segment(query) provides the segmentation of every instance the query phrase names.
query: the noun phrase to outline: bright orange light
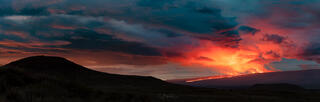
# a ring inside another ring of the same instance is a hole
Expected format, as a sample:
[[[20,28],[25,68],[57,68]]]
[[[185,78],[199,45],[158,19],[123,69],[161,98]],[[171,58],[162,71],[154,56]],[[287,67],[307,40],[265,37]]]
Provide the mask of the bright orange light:
[[[266,72],[270,72],[273,71],[266,68],[265,69],[265,65],[270,62],[264,61],[262,60],[261,56],[263,56],[260,51],[247,49],[248,48],[235,48],[225,47],[212,44],[214,43],[208,42],[202,42],[202,44],[200,48],[196,48],[189,52],[185,53],[186,58],[180,59],[178,61],[186,65],[197,64],[207,67],[209,67],[218,72],[222,74],[222,76],[217,76],[197,79],[188,81],[191,82],[207,79],[214,79],[218,78],[229,77],[245,74],[262,73]]]
[[[209,51],[200,52],[201,56],[205,56],[209,58],[214,60],[215,61],[207,62],[200,62],[203,64],[214,67],[216,66],[217,67],[227,68],[228,69],[224,71],[226,72],[230,75],[236,75],[242,73],[261,73],[267,71],[269,71],[264,68],[264,64],[255,60],[258,60],[259,54],[258,52],[251,51],[240,49],[226,48],[216,47],[212,47],[207,50]]]
[[[185,81],[189,83],[194,82],[205,80],[216,79],[225,78],[234,77],[234,75],[221,75],[217,76],[205,77],[202,78],[192,79]]]

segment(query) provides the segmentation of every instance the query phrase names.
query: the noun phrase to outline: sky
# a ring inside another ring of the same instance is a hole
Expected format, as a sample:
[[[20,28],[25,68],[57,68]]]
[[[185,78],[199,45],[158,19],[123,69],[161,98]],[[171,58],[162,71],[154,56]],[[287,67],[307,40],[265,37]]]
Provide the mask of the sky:
[[[77,63],[96,70],[111,73],[152,76],[165,80],[220,75],[236,75],[279,71],[320,69],[320,6],[320,0],[0,0],[0,64],[3,65],[15,60],[25,57],[39,55],[62,56]]]

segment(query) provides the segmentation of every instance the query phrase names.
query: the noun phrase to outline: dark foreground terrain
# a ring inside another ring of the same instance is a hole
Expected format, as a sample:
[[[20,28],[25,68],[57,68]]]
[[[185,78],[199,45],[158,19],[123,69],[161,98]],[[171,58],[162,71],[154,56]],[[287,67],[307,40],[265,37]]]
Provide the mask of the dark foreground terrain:
[[[307,90],[295,85],[283,84],[255,85],[249,88],[241,89],[227,89],[199,88],[173,84],[151,77],[132,76],[118,75],[99,72],[91,70],[59,57],[35,56],[10,63],[0,68],[0,102],[320,102],[320,91],[314,90]]]
[[[197,87],[220,88],[247,88],[252,86],[256,84],[260,84],[262,83],[266,84],[281,83],[285,83],[297,85],[309,89],[320,89],[320,69],[312,69],[308,70],[290,71],[288,71],[262,73],[250,74],[237,76],[224,78],[214,79],[203,80],[191,82],[185,82],[188,80],[195,80],[193,79],[186,79],[170,80],[169,82],[180,84],[193,86]]]

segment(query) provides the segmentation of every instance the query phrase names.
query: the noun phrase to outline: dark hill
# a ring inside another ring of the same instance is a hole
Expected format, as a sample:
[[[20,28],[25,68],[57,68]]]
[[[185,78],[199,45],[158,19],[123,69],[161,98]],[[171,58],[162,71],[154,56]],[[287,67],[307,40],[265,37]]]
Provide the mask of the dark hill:
[[[179,80],[174,80],[170,81],[170,82],[188,85],[195,86],[209,87],[216,88],[247,88],[254,85],[259,84],[265,84],[284,83],[302,86],[303,88],[310,89],[320,89],[320,69],[314,69],[310,70],[290,71],[263,73],[251,74],[225,78],[217,79],[212,79],[193,82],[189,82],[188,84],[185,79]]]
[[[249,89],[254,90],[265,90],[269,91],[267,90],[272,91],[293,91],[304,90],[304,88],[300,86],[291,84],[281,83],[277,83],[279,84],[257,84],[250,87]]]
[[[87,69],[66,59],[65,58],[49,56],[32,56],[34,57],[30,57],[22,59],[21,59],[17,61],[12,62],[4,66],[9,67],[17,67],[22,68],[26,70],[43,71],[72,71],[87,70]]]
[[[159,79],[152,77],[135,76],[104,73],[89,69],[60,57],[42,56],[35,56],[22,59],[8,64],[4,66],[0,67],[0,102],[253,102],[271,102],[269,101],[278,102],[319,102],[320,91],[301,90],[295,91],[273,91],[261,91],[261,89],[279,88],[278,86],[257,86],[254,88],[246,90],[229,90],[206,88],[202,88],[179,85],[168,83]],[[288,86],[281,86],[280,88],[287,87]]]
[[[78,82],[77,83],[91,86],[97,88],[108,88],[112,87],[114,90],[116,86],[122,89],[129,88],[137,88],[141,87],[146,88],[152,88],[157,87],[162,88],[162,86],[175,86],[172,84],[170,84],[164,81],[152,77],[134,76],[124,75],[120,75],[104,73],[92,70],[79,65],[72,62],[64,58],[59,57],[47,56],[33,56],[35,57],[30,57],[15,61],[4,66],[3,67],[7,69],[16,70],[20,71],[27,74],[31,74],[34,76],[40,76],[53,78],[61,80]]]

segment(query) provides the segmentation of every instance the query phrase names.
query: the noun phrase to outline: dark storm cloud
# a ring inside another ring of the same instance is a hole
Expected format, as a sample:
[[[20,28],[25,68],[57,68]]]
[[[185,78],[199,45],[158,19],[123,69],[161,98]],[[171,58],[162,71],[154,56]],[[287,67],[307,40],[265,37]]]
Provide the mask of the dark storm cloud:
[[[212,62],[213,61],[215,61],[213,59],[206,57],[201,56],[201,57],[196,58],[199,60],[206,61]]]
[[[221,13],[221,10],[219,9],[213,8],[209,9],[211,8],[204,7],[204,8],[197,9],[196,11],[200,12],[198,13],[212,14]]]
[[[252,19],[264,20],[268,21],[264,23],[270,23],[277,27],[284,29],[295,29],[308,28],[319,24],[318,19],[319,21],[319,7],[320,1],[318,0],[261,0],[263,1],[257,0],[243,0],[239,1],[235,0],[212,0],[212,4],[223,10],[221,11],[223,15],[231,16],[235,16],[239,18],[238,20],[240,23],[244,23],[252,21]]]
[[[93,28],[98,27],[104,26],[104,21],[98,18],[78,17],[71,16],[65,15],[59,15],[55,16],[44,16],[38,17],[16,16],[9,16],[3,19],[2,23],[9,22],[14,24],[9,26],[2,27],[3,31],[1,35],[3,40],[7,39],[14,40],[10,43],[15,43],[19,46],[5,45],[1,46],[6,48],[27,51],[32,51],[32,49],[39,51],[46,52],[43,50],[39,50],[48,46],[46,45],[35,47],[31,45],[23,44],[28,43],[35,41],[42,42],[52,42],[61,41],[70,42],[66,44],[57,46],[55,45],[49,46],[55,48],[71,49],[86,50],[100,50],[120,52],[125,53],[138,55],[151,56],[160,56],[161,54],[157,49],[138,42],[125,41],[117,38],[111,34],[105,34],[99,33],[93,30]],[[11,30],[10,29],[19,28],[19,30],[26,33],[8,32]],[[31,36],[30,38],[22,39],[23,35]],[[17,36],[11,36],[16,33]],[[19,22],[22,18],[23,22]]]
[[[233,48],[237,48],[241,40],[241,34],[252,34],[253,36],[262,30],[252,27],[252,25],[241,25],[251,19],[244,19],[247,17],[266,19],[276,26],[287,29],[294,28],[304,28],[306,27],[317,28],[319,15],[316,10],[318,1],[313,0],[302,2],[283,3],[276,0],[265,1],[249,0],[240,1],[234,0],[142,0],[0,0],[0,41],[12,40],[16,42],[25,43],[35,41],[44,43],[62,41],[70,43],[63,45],[51,45],[50,48],[56,48],[80,50],[97,50],[112,51],[135,55],[150,56],[182,56],[179,52],[167,51],[167,49],[179,47],[187,45],[198,46],[198,40],[209,40],[219,45]],[[264,36],[263,40],[273,42],[277,44],[285,43],[286,37],[271,33]],[[311,6],[304,11],[293,6],[301,7],[307,4]],[[320,31],[309,30],[310,33],[320,32]],[[5,49],[22,50],[10,47]],[[315,35],[315,39],[320,36]]]
[[[228,16],[236,16],[240,24],[244,24],[250,27],[256,27],[264,34],[268,34],[262,38],[266,41],[270,41],[276,44],[284,44],[293,43],[299,45],[292,48],[284,53],[293,53],[300,52],[302,49],[301,54],[296,55],[302,59],[309,60],[318,61],[319,63],[319,58],[318,54],[319,50],[318,46],[320,37],[319,33],[320,33],[319,29],[320,23],[318,22],[320,17],[319,7],[320,1],[318,0],[260,0],[243,0],[239,1],[235,0],[213,0],[213,4],[222,9],[221,11],[223,15]],[[246,31],[239,28],[240,35],[242,31]],[[307,47],[305,43],[309,43]],[[293,41],[288,41],[290,39]],[[290,56],[295,56],[294,54]]]
[[[267,55],[273,58],[280,58],[281,57],[277,52],[271,51],[269,51],[264,54]]]
[[[318,63],[320,63],[320,44],[317,42],[312,42],[314,43],[310,43],[303,48],[305,49],[301,49],[303,50],[297,55],[297,58],[305,60],[309,60],[316,61]]]
[[[222,16],[220,10],[217,8],[212,7],[208,7],[201,1],[184,0],[180,1],[176,0],[161,1],[151,2],[147,0],[142,0],[137,4],[141,4],[135,8],[139,9],[137,11],[144,9],[148,9],[148,11],[141,12],[141,15],[137,15],[135,19],[143,19],[148,22],[150,23],[161,24],[167,26],[172,27],[176,29],[187,31],[194,33],[204,34],[218,31],[235,27],[237,23],[233,17],[226,17]]]
[[[274,43],[279,44],[283,43],[286,39],[285,37],[275,34],[266,34],[262,40],[267,41],[273,42]]]
[[[129,42],[118,39],[117,39],[113,36],[104,34],[100,34],[94,31],[85,29],[78,29],[72,32],[72,33],[76,35],[77,36],[63,36],[63,38],[56,38],[54,39],[59,39],[71,42],[71,44],[63,46],[63,48],[68,48],[77,49],[82,50],[80,49],[100,50],[105,50],[109,51],[122,52],[130,54],[138,55],[151,56],[161,56],[161,54],[157,49],[150,47],[147,46],[141,43],[133,42]]]
[[[4,15],[27,15],[31,16],[52,14],[64,14],[71,15],[90,16],[112,18],[122,19],[123,20],[138,23],[142,23],[147,26],[156,24],[164,27],[168,27],[182,31],[186,31],[195,34],[212,34],[212,32],[216,32],[227,29],[234,28],[238,23],[236,22],[234,17],[225,17],[221,15],[221,10],[217,8],[207,6],[205,1],[200,2],[192,0],[163,0],[159,1],[139,0],[120,0],[119,2],[115,1],[105,1],[101,0],[85,1],[73,2],[73,0],[65,1],[59,0],[55,0],[49,3],[49,1],[32,1],[25,1],[21,3],[17,1],[12,1],[11,4],[15,4],[15,6],[7,7],[2,9]],[[101,4],[105,4],[105,6],[98,9],[97,7],[102,6]],[[118,4],[120,1],[127,3]]]
[[[17,15],[31,15],[33,16],[46,15],[50,14],[47,10],[46,8],[30,8],[32,7],[28,8],[24,8],[19,10],[15,10],[14,8],[1,8],[0,6],[0,16],[4,16]]]
[[[318,43],[312,43],[307,46],[306,47],[303,52],[302,55],[303,56],[309,56],[307,57],[314,56],[320,56],[320,44]]]
[[[319,25],[319,23],[314,21],[318,21],[320,16],[318,11],[320,2],[319,0],[309,0],[305,1],[295,0],[297,1],[284,0],[283,2],[275,1],[272,2],[279,3],[278,5],[282,5],[280,6],[274,7],[268,12],[273,12],[277,14],[273,15],[272,20],[270,20],[271,23],[279,27],[283,28],[298,29],[305,28],[309,28],[316,25]],[[270,3],[265,5],[265,6],[269,6],[271,7],[276,5],[277,4],[272,4]]]
[[[238,29],[238,31],[242,33],[243,34],[250,34],[254,35],[261,30],[258,30],[258,29],[247,26],[240,26]]]

